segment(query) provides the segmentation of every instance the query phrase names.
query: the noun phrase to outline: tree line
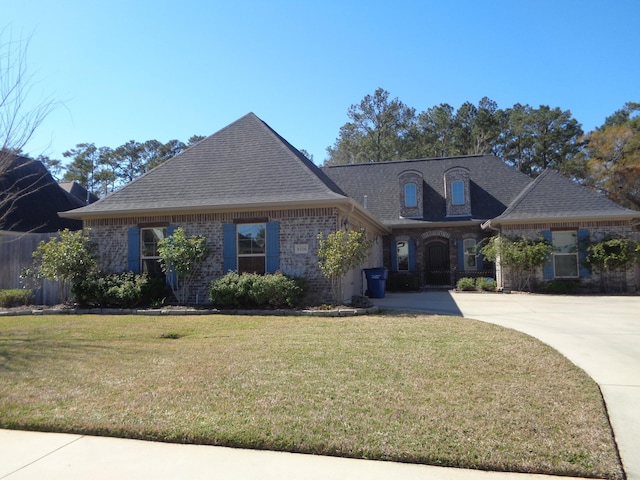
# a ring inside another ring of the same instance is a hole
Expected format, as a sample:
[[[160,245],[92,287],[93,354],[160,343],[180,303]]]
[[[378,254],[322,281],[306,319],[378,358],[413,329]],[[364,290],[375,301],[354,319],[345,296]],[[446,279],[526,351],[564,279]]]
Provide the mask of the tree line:
[[[149,140],[142,143],[132,140],[116,148],[104,147],[96,147],[94,143],[80,143],[73,148],[63,153],[63,157],[70,160],[65,166],[61,160],[42,156],[36,159],[45,164],[54,177],[63,181],[76,181],[92,193],[101,197],[118,189],[167,160],[179,154],[205,137],[194,134],[186,143],[178,140],[171,140],[165,143],[154,140]]]
[[[502,110],[494,100],[484,97],[475,105],[467,101],[456,110],[446,102],[419,113],[379,87],[373,95],[366,95],[360,103],[351,105],[347,113],[349,121],[341,127],[334,145],[327,148],[325,166],[481,154],[494,154],[510,165],[533,177],[547,168],[553,168],[577,182],[604,194],[624,206],[640,210],[640,103],[629,102],[605,120],[603,125],[586,134],[570,111],[543,105],[536,108],[518,103]],[[132,140],[116,148],[97,147],[92,143],[82,143],[63,153],[68,163],[46,157],[39,157],[55,177],[67,181],[76,181],[93,193],[101,197],[118,189],[204,138],[195,134],[185,143],[178,140],[162,143],[156,140],[149,140],[142,143]]]
[[[495,154],[508,164],[533,177],[547,168],[552,168],[630,208],[640,209],[640,103],[629,102],[605,120],[604,124],[586,135],[580,124],[569,111],[542,105],[536,108],[529,105],[516,104],[509,108],[501,109],[494,100],[484,97],[476,105],[467,101],[457,109],[446,103],[431,107],[420,113],[397,98],[391,99],[389,92],[380,88],[371,95],[366,95],[360,103],[351,105],[347,112],[349,121],[341,127],[334,145],[327,148],[326,166],[360,163],[480,154]]]

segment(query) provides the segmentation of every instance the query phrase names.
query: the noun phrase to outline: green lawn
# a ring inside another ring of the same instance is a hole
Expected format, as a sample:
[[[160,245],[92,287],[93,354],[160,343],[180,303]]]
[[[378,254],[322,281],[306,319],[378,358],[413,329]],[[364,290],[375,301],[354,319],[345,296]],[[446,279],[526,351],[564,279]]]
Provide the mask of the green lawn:
[[[224,316],[30,316],[0,317],[0,427],[82,433],[176,442],[200,443],[484,469],[623,479],[602,399],[596,384],[569,361],[545,345],[523,334],[463,318],[425,315],[385,315],[341,318]]]

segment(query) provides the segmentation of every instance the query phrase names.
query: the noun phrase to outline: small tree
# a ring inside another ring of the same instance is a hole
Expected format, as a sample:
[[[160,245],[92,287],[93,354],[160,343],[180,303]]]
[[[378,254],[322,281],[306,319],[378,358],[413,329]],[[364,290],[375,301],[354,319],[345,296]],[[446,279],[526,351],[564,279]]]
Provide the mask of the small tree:
[[[190,288],[195,278],[195,276],[201,264],[208,254],[208,249],[205,237],[201,235],[195,236],[187,236],[181,227],[176,229],[172,235],[158,242],[158,249],[162,271],[168,274],[175,273],[176,277],[175,282],[170,282],[174,294],[179,303],[184,304],[187,302]]]
[[[592,271],[594,270],[600,274],[600,290],[603,292],[609,291],[611,280],[611,273],[618,268],[625,268],[639,260],[640,244],[637,244],[631,240],[623,238],[609,238],[587,246],[587,255],[585,262],[588,268]]]
[[[42,241],[32,255],[34,264],[33,273],[39,277],[58,282],[61,300],[65,301],[69,300],[70,287],[73,282],[80,281],[98,272],[94,251],[94,245],[90,240],[87,230],[71,231],[66,229],[59,232],[59,237],[53,237],[47,242]]]
[[[339,231],[329,234],[325,238],[322,233],[318,235],[319,243],[318,255],[319,261],[319,266],[323,275],[330,280],[334,301],[340,303],[343,299],[343,278],[348,271],[362,264],[366,258],[372,246],[371,241],[366,239],[366,232],[362,230],[357,231],[352,230],[348,232]]]
[[[480,249],[486,259],[492,262],[500,261],[501,265],[509,267],[513,278],[513,283],[516,289],[522,291],[531,291],[531,280],[536,268],[542,266],[549,258],[553,252],[551,244],[544,239],[534,240],[523,238],[511,239],[501,235],[489,238],[486,244]]]

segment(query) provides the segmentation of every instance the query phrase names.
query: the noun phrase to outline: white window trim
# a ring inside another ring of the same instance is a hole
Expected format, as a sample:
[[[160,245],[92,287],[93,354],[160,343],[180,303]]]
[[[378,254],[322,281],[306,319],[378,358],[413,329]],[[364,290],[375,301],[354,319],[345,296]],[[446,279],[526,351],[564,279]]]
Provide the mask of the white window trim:
[[[267,247],[266,228],[266,223],[262,222],[258,222],[254,223],[240,223],[236,225],[236,264],[239,272],[240,270],[240,258],[248,258],[252,257],[256,258],[261,257],[264,261],[264,271],[266,272]],[[255,225],[262,226],[265,232],[264,245],[262,253],[258,253],[240,254],[240,247],[239,228],[246,226],[253,226]]]
[[[577,231],[571,230],[559,230],[555,231],[552,231],[552,244],[553,246],[554,233],[575,233],[576,243],[576,248],[575,252],[553,252],[553,264],[554,278],[565,279],[574,279],[579,278],[580,274],[579,254],[578,237]],[[575,258],[575,263],[576,267],[575,269],[576,275],[558,275],[557,272],[556,262],[556,258],[563,257],[571,257],[571,256]]]

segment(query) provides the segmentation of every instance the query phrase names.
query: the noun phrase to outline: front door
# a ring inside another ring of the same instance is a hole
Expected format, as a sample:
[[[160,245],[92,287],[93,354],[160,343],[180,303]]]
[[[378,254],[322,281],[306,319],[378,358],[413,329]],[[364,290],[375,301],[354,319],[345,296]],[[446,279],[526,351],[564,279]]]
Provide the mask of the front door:
[[[434,241],[426,245],[426,250],[425,254],[426,262],[425,268],[426,272],[426,276],[425,281],[426,285],[450,285],[450,273],[449,250],[448,242]]]

